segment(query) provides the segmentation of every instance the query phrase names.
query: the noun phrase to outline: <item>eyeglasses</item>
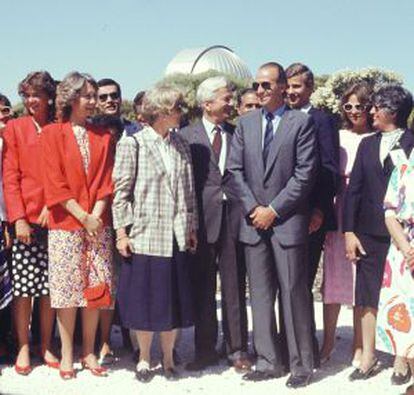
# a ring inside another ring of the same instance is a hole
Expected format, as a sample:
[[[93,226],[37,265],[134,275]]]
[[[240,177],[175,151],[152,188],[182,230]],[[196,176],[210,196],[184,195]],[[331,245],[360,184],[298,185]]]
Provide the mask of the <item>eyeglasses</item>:
[[[107,101],[108,97],[112,98],[111,99],[111,100],[115,100],[119,99],[119,93],[117,92],[111,92],[113,93],[105,94],[107,93],[98,95],[99,101],[103,102]]]
[[[354,109],[358,112],[363,112],[367,110],[367,106],[359,103],[358,104],[346,103],[342,106],[342,107],[345,112],[350,112]]]
[[[0,108],[0,112],[3,116],[7,116],[11,114],[12,111],[10,107],[6,106]]]
[[[252,84],[252,88],[256,91],[258,90],[260,86],[265,90],[270,90],[272,85],[272,83],[268,81],[265,81],[261,82],[253,82]]]

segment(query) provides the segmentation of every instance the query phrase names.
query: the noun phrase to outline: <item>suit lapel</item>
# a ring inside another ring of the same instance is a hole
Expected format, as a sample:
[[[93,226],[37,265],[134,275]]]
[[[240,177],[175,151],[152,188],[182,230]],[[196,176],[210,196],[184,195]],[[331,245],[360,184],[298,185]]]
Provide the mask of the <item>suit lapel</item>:
[[[218,160],[217,162],[216,156],[214,152],[205,128],[201,120],[195,125],[194,130],[194,132],[196,140],[201,144],[207,147],[209,150],[211,163],[219,169]]]
[[[159,175],[162,180],[166,183],[168,189],[172,194],[171,183],[164,164],[164,161],[162,160],[160,151],[157,145],[157,138],[152,134],[157,132],[146,129],[141,132],[150,156],[152,159],[152,164],[155,170]]]
[[[289,124],[291,113],[290,111],[286,110],[281,119],[278,126],[273,138],[270,148],[265,171],[264,179],[266,179],[270,173],[270,170],[278,155],[282,145],[283,141],[287,135],[290,129]]]
[[[250,121],[252,126],[246,128],[243,136],[245,141],[244,146],[247,147],[251,147],[252,153],[252,157],[255,158],[255,163],[258,164],[254,167],[257,172],[257,179],[262,181],[264,173],[263,156],[262,137],[262,113],[260,110],[256,110]]]
[[[406,157],[409,158],[413,149],[414,145],[414,134],[412,130],[406,129],[404,133],[402,135],[399,142],[401,147],[405,153]]]
[[[384,170],[382,165],[380,161],[380,151],[381,133],[377,132],[376,138],[371,146],[372,147],[371,152],[371,158],[375,158],[374,163],[375,171],[383,177],[384,177]]]
[[[72,170],[78,174],[79,178],[83,182],[85,186],[88,186],[88,182],[87,178],[83,164],[83,159],[81,155],[79,147],[73,130],[71,124],[68,122],[63,125],[64,133],[66,138],[67,150],[67,154],[70,156],[69,163],[71,163]]]

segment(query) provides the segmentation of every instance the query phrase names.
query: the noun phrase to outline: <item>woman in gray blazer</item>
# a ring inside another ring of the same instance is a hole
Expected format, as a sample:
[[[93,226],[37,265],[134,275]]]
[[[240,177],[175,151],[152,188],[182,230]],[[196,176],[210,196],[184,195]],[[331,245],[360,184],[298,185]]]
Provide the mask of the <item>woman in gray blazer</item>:
[[[132,136],[122,138],[118,144],[113,175],[115,190],[113,205],[113,220],[117,238],[117,249],[123,257],[128,258],[121,268],[118,296],[121,319],[125,327],[136,330],[140,353],[136,376],[139,381],[148,382],[153,376],[150,367],[150,348],[154,332],[160,332],[164,374],[171,381],[178,378],[174,365],[172,354],[178,328],[193,326],[193,313],[187,255],[187,251],[194,251],[197,243],[196,234],[198,223],[190,149],[184,139],[174,131],[179,125],[182,113],[183,101],[182,94],[174,88],[166,86],[158,86],[146,93],[142,109],[148,123],[140,132]]]

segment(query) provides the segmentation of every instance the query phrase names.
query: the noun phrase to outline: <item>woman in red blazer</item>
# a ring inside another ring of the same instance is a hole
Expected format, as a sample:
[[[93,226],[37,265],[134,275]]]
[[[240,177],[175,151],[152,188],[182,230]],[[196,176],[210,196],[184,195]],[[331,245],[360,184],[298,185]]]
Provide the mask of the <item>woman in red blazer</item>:
[[[26,375],[31,372],[29,349],[29,330],[32,307],[32,298],[40,297],[41,355],[48,366],[58,368],[58,359],[49,351],[54,318],[54,312],[50,306],[48,278],[47,230],[48,214],[45,202],[41,171],[41,150],[40,139],[44,126],[53,121],[56,84],[48,72],[40,71],[29,74],[19,85],[19,94],[22,96],[27,115],[8,122],[4,134],[3,178],[4,192],[8,221],[14,225],[15,235],[12,248],[12,281],[14,301],[14,319],[18,342],[18,351],[15,367],[17,373]]]
[[[82,307],[83,341],[82,365],[97,376],[106,376],[106,370],[100,366],[94,353],[95,336],[98,323],[99,312],[98,308],[86,308],[88,303],[84,296],[85,288],[105,284],[108,291],[112,292],[112,235],[109,219],[110,200],[113,190],[111,175],[113,164],[113,157],[110,131],[91,125],[87,120],[95,112],[97,84],[89,75],[74,72],[67,75],[57,88],[57,111],[60,122],[46,127],[42,135],[44,184],[46,203],[50,211],[49,222],[49,278],[52,307],[57,309],[58,324],[62,345],[62,357],[60,365],[60,374],[63,379],[70,379],[74,377],[73,364],[73,335],[77,308]]]

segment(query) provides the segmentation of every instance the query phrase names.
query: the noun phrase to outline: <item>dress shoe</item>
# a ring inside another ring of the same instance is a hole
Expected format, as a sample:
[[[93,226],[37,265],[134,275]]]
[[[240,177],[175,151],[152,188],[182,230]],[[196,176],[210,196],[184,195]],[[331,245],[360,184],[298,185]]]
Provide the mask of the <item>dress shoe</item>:
[[[98,363],[103,366],[107,366],[112,365],[119,360],[119,357],[118,359],[112,351],[109,352],[103,355],[100,355],[99,360],[98,358]]]
[[[154,375],[153,374],[150,369],[148,369],[144,368],[144,369],[137,370],[135,375],[136,377],[140,382],[147,383],[151,381]]]
[[[377,358],[375,360],[371,366],[368,370],[364,372],[361,368],[358,368],[353,371],[349,377],[350,382],[351,381],[362,380],[366,380],[374,375],[379,372],[380,368],[380,364]]]
[[[92,375],[99,377],[107,377],[108,375],[108,371],[106,368],[99,366],[94,368],[89,365],[86,361],[85,359],[81,359],[81,362],[82,368],[90,371]]]
[[[62,380],[67,380],[74,379],[76,376],[75,372],[72,368],[72,370],[65,371],[63,370],[59,370],[59,374]]]
[[[246,381],[258,382],[282,377],[284,375],[282,372],[266,371],[261,371],[255,370],[247,373],[242,376],[242,379]]]
[[[241,358],[237,358],[234,360],[228,360],[228,365],[234,367],[236,372],[239,373],[245,373],[251,370],[252,363],[251,362],[248,358],[244,357],[239,357]]]
[[[393,385],[397,385],[397,386],[405,384],[409,382],[411,377],[411,372],[410,368],[408,368],[406,373],[404,374],[393,372],[392,376],[391,377],[391,384]]]
[[[33,369],[30,365],[24,366],[20,366],[16,364],[14,366],[16,373],[18,373],[20,375],[26,376],[30,374],[31,373]]]
[[[178,372],[175,368],[165,368],[167,369],[163,369],[164,377],[169,381],[175,381],[179,380],[180,376]]]
[[[210,357],[197,358],[193,361],[187,364],[186,366],[186,370],[191,371],[199,371],[218,364],[219,360],[218,355],[214,355]]]
[[[310,382],[312,376],[311,374],[305,375],[294,375],[292,374],[288,379],[286,383],[286,387],[294,389],[299,388],[307,386]]]

